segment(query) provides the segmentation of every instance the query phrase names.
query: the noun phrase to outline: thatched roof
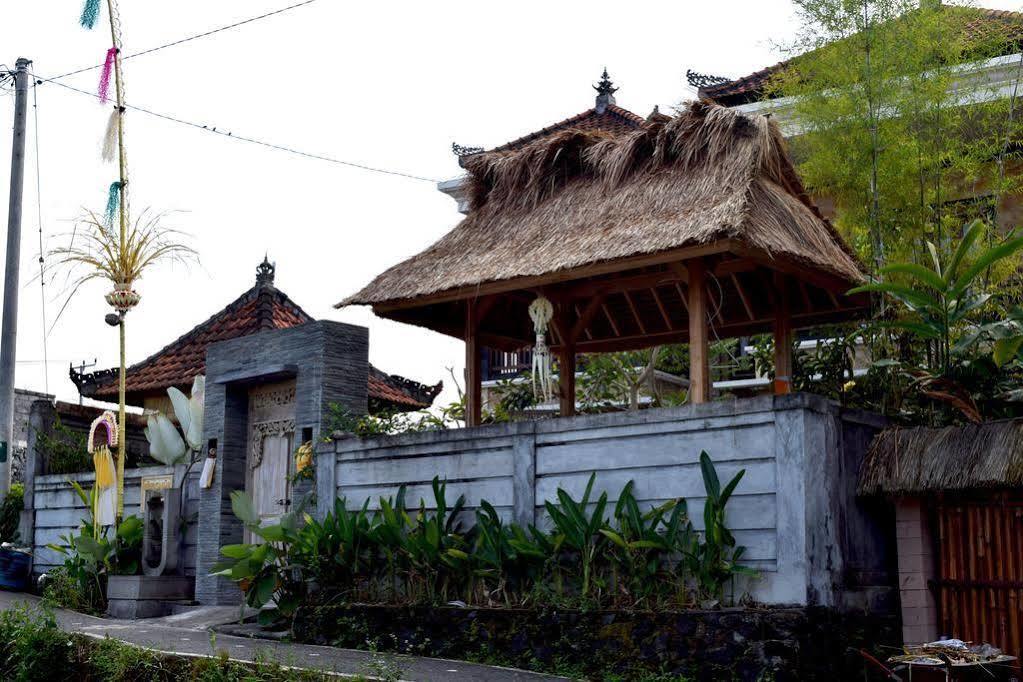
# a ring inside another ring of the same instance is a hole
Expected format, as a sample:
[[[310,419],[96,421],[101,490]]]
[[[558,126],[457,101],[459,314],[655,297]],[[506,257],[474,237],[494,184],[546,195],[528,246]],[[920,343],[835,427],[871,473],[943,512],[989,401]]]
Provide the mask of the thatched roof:
[[[654,119],[633,132],[614,134],[598,130],[565,130],[513,151],[480,154],[466,159],[472,211],[457,227],[426,250],[389,269],[338,305],[415,306],[424,298],[493,283],[506,283],[509,291],[525,278],[568,277],[575,269],[689,247],[728,241],[772,258],[782,258],[851,286],[862,280],[861,267],[849,248],[809,202],[787,155],[781,133],[770,119],[697,102],[668,120]]]
[[[893,494],[922,494],[942,491],[991,488],[1023,485],[1023,419],[1008,420],[939,428],[920,427],[887,429],[876,436],[869,449],[859,479],[859,493],[866,495]]]

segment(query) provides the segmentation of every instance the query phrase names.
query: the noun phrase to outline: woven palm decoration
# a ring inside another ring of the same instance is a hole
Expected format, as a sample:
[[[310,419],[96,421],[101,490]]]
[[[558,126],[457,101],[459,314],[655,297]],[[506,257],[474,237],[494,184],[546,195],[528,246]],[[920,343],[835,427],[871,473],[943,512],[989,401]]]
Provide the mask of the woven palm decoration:
[[[115,524],[117,509],[117,477],[111,450],[118,442],[117,418],[112,412],[106,411],[91,423],[87,446],[88,452],[92,454],[96,474],[93,504],[93,515],[96,528]]]
[[[541,295],[530,304],[528,311],[534,326],[536,341],[533,349],[532,374],[534,394],[542,397],[544,402],[551,401],[553,394],[553,382],[550,350],[546,342],[546,337],[548,325],[553,317],[553,306],[547,298]]]

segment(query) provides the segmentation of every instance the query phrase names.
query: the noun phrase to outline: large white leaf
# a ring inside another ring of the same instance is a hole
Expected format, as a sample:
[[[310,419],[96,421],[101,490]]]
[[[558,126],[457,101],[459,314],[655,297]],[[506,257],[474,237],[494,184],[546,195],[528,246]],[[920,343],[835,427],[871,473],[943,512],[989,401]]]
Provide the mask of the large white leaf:
[[[162,412],[149,417],[146,433],[150,443],[150,456],[166,465],[173,465],[183,458],[186,452],[186,446],[174,424]]]
[[[187,433],[191,419],[191,412],[189,402],[189,398],[181,391],[175,387],[167,388],[167,393],[171,401],[174,412],[182,431]]]
[[[185,439],[193,450],[200,450],[203,444],[204,404],[205,380],[204,376],[200,375],[194,378],[189,404],[190,419],[188,428],[182,427],[185,434]]]

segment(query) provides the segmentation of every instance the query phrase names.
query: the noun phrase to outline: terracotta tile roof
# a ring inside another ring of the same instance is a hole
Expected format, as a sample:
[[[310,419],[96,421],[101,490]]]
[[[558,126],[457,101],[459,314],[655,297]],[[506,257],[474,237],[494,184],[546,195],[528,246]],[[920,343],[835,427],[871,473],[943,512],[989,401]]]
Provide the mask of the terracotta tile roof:
[[[1007,54],[1017,50],[1023,37],[1023,13],[1012,11],[981,8],[955,7],[955,11],[966,12],[977,15],[965,22],[965,29],[968,39],[973,40],[983,39],[999,33],[1004,33],[1007,43],[1005,53]],[[790,65],[798,56],[764,68],[746,76],[720,84],[699,88],[700,98],[708,99],[726,106],[731,106],[759,100],[763,97],[764,89],[771,77]]]
[[[268,330],[289,328],[313,321],[312,317],[283,293],[268,283],[257,284],[229,305],[151,356],[127,369],[127,403],[141,406],[147,396],[163,396],[167,388],[174,386],[185,389],[195,376],[205,372],[206,351],[211,344]],[[368,394],[373,411],[424,409],[430,405],[442,386],[428,387],[402,377],[389,375],[371,366],[368,382]],[[80,376],[72,367],[71,377],[82,395],[100,400],[117,401],[117,368]]]
[[[627,132],[638,128],[645,122],[644,118],[616,105],[610,104],[601,113],[594,107],[581,113],[545,127],[539,130],[501,145],[489,151],[509,151],[518,149],[536,140],[564,130],[572,129],[587,130],[603,130],[614,133]]]

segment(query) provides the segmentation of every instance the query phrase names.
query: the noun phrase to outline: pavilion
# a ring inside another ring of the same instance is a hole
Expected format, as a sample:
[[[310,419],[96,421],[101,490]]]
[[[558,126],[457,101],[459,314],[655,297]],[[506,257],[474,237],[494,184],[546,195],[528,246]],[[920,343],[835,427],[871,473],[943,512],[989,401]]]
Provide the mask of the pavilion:
[[[776,394],[791,391],[791,338],[795,329],[863,317],[870,301],[845,294],[864,279],[863,267],[852,251],[812,203],[796,173],[777,125],[768,118],[698,101],[670,117],[660,114],[615,129],[563,126],[538,137],[462,158],[469,206],[467,218],[431,247],[391,268],[337,306],[369,304],[377,315],[464,339],[466,346],[466,425],[480,424],[480,346],[512,351],[531,345],[535,333],[526,308],[541,294],[554,303],[551,346],[559,361],[561,415],[575,413],[575,354],[639,349],[661,344],[687,342],[690,347],[690,403],[704,403],[710,398],[709,340],[773,332],[775,340]]]

